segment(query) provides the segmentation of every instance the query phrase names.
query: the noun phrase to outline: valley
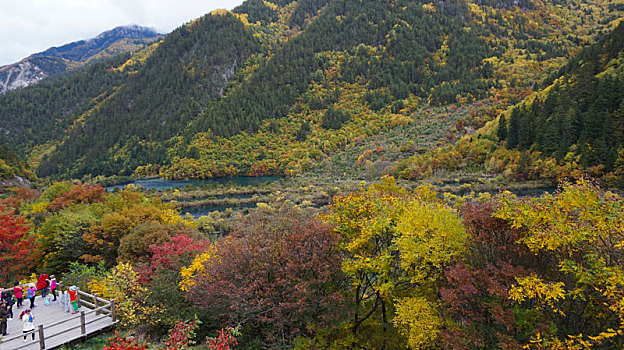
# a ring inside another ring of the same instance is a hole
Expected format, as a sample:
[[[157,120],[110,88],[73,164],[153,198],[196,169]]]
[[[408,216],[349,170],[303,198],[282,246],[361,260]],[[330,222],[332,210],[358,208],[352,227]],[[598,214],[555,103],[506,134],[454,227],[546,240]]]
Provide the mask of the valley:
[[[141,27],[126,28],[122,41],[112,33],[32,55],[22,65],[51,61],[46,77],[0,95],[0,177],[6,185],[0,188],[0,283],[28,284],[45,271],[62,277],[64,283],[115,302],[120,315],[115,330],[71,349],[484,349],[617,349],[624,340],[624,0],[391,0],[247,0],[234,9],[212,11],[164,35],[142,35]],[[55,58],[73,67],[65,70]]]

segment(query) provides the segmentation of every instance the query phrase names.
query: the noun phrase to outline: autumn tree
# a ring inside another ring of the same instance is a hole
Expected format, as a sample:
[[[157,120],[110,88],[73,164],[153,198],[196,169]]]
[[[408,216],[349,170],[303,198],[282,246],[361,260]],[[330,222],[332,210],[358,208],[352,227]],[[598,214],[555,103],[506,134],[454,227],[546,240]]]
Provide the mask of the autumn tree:
[[[0,206],[13,210],[17,213],[19,213],[20,207],[23,203],[29,203],[34,201],[38,199],[41,194],[41,192],[37,190],[21,187],[17,187],[12,190],[14,194],[6,198],[0,199]]]
[[[97,293],[104,298],[115,301],[122,327],[133,329],[143,328],[144,330],[147,326],[157,324],[162,312],[161,308],[157,306],[151,306],[146,303],[150,291],[140,283],[140,276],[129,263],[119,263],[104,276],[104,278],[92,280],[89,284],[91,291]]]
[[[440,330],[444,325],[444,310],[440,309],[441,279],[444,270],[464,253],[467,235],[457,213],[443,204],[428,187],[421,187],[412,193],[398,186],[392,178],[385,178],[382,184],[373,185],[350,194],[336,197],[326,218],[330,222],[336,225],[336,230],[341,236],[340,247],[344,255],[342,269],[351,282],[351,288],[347,291],[352,304],[352,342],[351,346],[363,346],[385,348],[403,346],[402,341],[412,348],[420,348],[435,343]],[[397,336],[397,332],[403,335],[403,339]]]
[[[153,235],[153,238],[159,237],[155,243],[167,241],[173,235],[169,229],[157,230],[158,225],[193,225],[187,220],[183,219],[177,210],[169,203],[162,203],[158,198],[147,198],[134,190],[128,189],[114,195],[108,196],[105,203],[106,209],[98,223],[92,226],[81,236],[89,250],[81,258],[88,262],[104,261],[108,267],[114,266],[117,260],[122,240],[126,236],[123,247],[124,254],[128,257],[144,254],[149,250],[149,240],[145,240],[144,244],[140,244],[139,240],[145,239],[145,235]],[[151,227],[150,222],[156,225]]]
[[[538,198],[519,199],[506,191],[501,197],[497,217],[508,220],[512,227],[527,229],[527,235],[519,240],[534,254],[550,253],[553,257],[558,270],[543,269],[535,274],[516,278],[516,282],[509,292],[511,299],[520,305],[547,314],[558,330],[552,334],[536,333],[530,342],[530,347],[556,349],[621,348],[624,341],[624,260],[624,201],[614,194],[601,194],[598,187],[587,180],[582,179],[574,183],[564,183],[555,194],[545,194]]]
[[[86,244],[81,237],[92,228],[99,220],[98,215],[87,205],[81,205],[73,206],[72,210],[63,210],[48,217],[36,229],[37,235],[37,239],[40,245],[42,259],[40,263],[41,267],[59,273],[67,270],[70,263],[79,259],[87,250]]]
[[[334,324],[342,313],[340,259],[336,249],[338,238],[331,227],[290,206],[258,209],[239,221],[231,234],[217,241],[208,251],[198,256],[188,269],[182,270],[183,278],[182,286],[187,292],[187,299],[198,307],[219,320],[220,324],[242,324],[244,334],[255,334],[262,347],[287,348],[297,336],[313,337],[315,328]]]
[[[34,238],[28,235],[29,227],[24,217],[10,213],[4,208],[0,206],[0,284],[5,285],[29,274],[32,270],[37,246]]]
[[[147,306],[161,307],[167,316],[159,320],[155,332],[160,333],[173,326],[178,322],[193,320],[200,315],[195,306],[187,301],[183,292],[180,287],[181,278],[180,271],[183,267],[190,265],[195,257],[209,248],[210,242],[206,240],[184,234],[179,234],[163,244],[151,245],[149,258],[147,262],[139,265],[135,268],[140,275],[140,282],[149,289],[150,293],[146,301]]]
[[[530,273],[537,271],[538,267],[549,260],[541,254],[537,259],[520,240],[524,234],[523,229],[514,229],[503,219],[492,217],[495,210],[492,202],[482,204],[469,203],[462,208],[463,221],[469,237],[465,259],[455,262],[444,273],[441,291],[441,301],[444,306],[448,320],[446,326],[440,333],[439,341],[443,348],[450,349],[502,348],[509,349],[520,349],[529,339],[534,329],[546,333],[549,329],[545,315],[536,310],[525,309],[515,306],[507,291],[516,283],[516,278],[526,276]]]
[[[72,187],[68,192],[61,192],[49,203],[48,208],[51,211],[58,211],[71,205],[80,203],[87,204],[99,202],[103,202],[106,194],[105,190],[103,189],[101,185],[77,184]]]
[[[198,236],[198,232],[191,227],[181,223],[175,224],[162,224],[150,221],[136,226],[127,234],[120,238],[117,260],[122,261],[127,261],[137,263],[150,261],[151,252],[153,247],[158,247],[171,241],[173,237],[179,235],[194,236]]]

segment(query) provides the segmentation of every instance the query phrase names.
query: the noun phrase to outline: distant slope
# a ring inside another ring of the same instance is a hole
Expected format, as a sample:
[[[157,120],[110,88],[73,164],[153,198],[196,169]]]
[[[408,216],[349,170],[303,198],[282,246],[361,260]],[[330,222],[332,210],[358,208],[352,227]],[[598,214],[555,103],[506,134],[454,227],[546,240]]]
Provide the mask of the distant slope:
[[[613,171],[624,159],[624,21],[614,31],[587,49],[560,70],[559,76],[555,76],[552,84],[514,108],[507,119],[503,119],[497,131],[500,138],[506,141],[506,146],[511,149],[538,151],[544,156],[553,158],[562,163],[566,157],[573,159],[584,168],[593,168],[594,175],[601,175]]]
[[[22,155],[40,145],[61,139],[66,131],[80,115],[111,93],[115,88],[123,83],[126,78],[125,73],[111,68],[121,65],[129,59],[129,53],[105,59],[70,73],[65,73],[18,91],[10,91],[0,96],[0,144],[6,144]]]
[[[35,176],[30,170],[28,170],[26,165],[14,151],[8,147],[0,145],[0,195],[3,191],[1,187],[16,185],[24,185],[29,182],[24,179],[28,178],[32,180]]]
[[[581,155],[582,164],[586,166],[604,164],[608,169],[612,169],[617,155],[617,151],[624,143],[624,21],[613,32],[594,45],[586,49],[582,53],[560,70],[561,75],[556,77],[551,85],[528,99],[517,107],[512,109],[508,123],[502,125],[499,134],[507,143],[507,147],[522,150],[534,149],[560,160],[575,146],[575,152]]]
[[[412,179],[422,177],[427,165],[430,172],[451,171],[462,169],[481,169],[488,172],[503,174],[507,179],[523,180],[527,179],[555,181],[563,177],[588,174],[594,177],[601,177],[613,186],[624,187],[624,20],[612,32],[604,36],[596,43],[586,48],[544,82],[546,87],[530,95],[523,101],[500,115],[498,121],[490,123],[474,135],[462,138],[457,144],[436,152],[431,152],[411,158],[394,169],[399,176]]]
[[[0,93],[25,87],[33,84],[45,78],[82,66],[91,59],[107,57],[126,52],[135,52],[146,45],[163,37],[152,29],[134,25],[132,26],[121,26],[105,32],[92,39],[74,42],[58,47],[54,47],[42,52],[34,54],[17,63],[0,67]]]

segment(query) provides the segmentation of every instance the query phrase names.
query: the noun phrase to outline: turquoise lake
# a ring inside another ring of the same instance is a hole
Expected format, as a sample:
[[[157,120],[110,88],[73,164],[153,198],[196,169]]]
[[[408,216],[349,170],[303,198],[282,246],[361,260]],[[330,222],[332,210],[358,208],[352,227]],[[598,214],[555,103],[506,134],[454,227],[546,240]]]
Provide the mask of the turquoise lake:
[[[106,191],[113,191],[116,189],[121,189],[130,184],[143,187],[147,190],[166,190],[176,188],[182,188],[190,186],[194,186],[198,187],[206,185],[216,184],[225,185],[230,184],[240,186],[251,186],[260,185],[264,183],[276,181],[282,179],[279,177],[230,177],[226,178],[218,178],[198,180],[178,180],[156,179],[137,180],[129,183],[119,184],[105,187]]]

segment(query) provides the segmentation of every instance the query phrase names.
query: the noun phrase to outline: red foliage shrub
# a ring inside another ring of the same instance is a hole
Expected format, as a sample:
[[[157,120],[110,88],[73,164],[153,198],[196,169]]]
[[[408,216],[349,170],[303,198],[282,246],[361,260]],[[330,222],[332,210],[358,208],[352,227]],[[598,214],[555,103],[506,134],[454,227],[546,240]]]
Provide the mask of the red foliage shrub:
[[[192,339],[195,335],[194,331],[197,326],[197,321],[191,321],[189,322],[177,322],[174,327],[169,333],[167,340],[163,344],[167,350],[184,350],[188,349],[190,345],[194,344]]]
[[[54,200],[48,205],[48,210],[53,211],[58,211],[73,204],[80,203],[84,203],[86,204],[99,202],[103,202],[105,197],[106,193],[102,186],[100,185],[93,186],[88,184],[78,184],[71,188],[70,192],[65,192],[58,194]]]
[[[231,234],[217,242],[217,252],[206,264],[206,272],[195,277],[195,286],[187,293],[188,299],[201,309],[208,310],[229,324],[245,324],[267,344],[288,343],[299,335],[311,335],[314,331],[308,327],[312,324],[319,326],[333,324],[343,311],[341,261],[337,248],[339,238],[331,226],[309,217],[293,207],[283,207],[273,210],[258,210],[242,219]]]
[[[148,348],[146,344],[139,344],[134,337],[120,337],[118,333],[119,332],[115,332],[115,337],[109,338],[110,345],[105,346],[102,350],[147,350]]]
[[[158,245],[151,246],[151,256],[148,264],[141,265],[137,268],[141,276],[141,280],[142,284],[149,283],[153,275],[158,269],[162,269],[175,272],[176,274],[180,271],[182,267],[190,264],[196,255],[206,250],[211,243],[207,240],[197,240],[185,234],[181,234],[174,237],[168,242]]]
[[[181,234],[172,238],[169,242],[152,247],[152,256],[150,262],[150,266],[155,269],[160,268],[179,271],[184,265],[188,265],[197,254],[205,250],[209,247],[210,243],[208,240],[196,240],[185,234]]]
[[[213,338],[208,338],[206,343],[211,350],[228,350],[233,348],[237,346],[238,344],[237,338],[234,336],[237,330],[231,327],[228,327],[218,330],[218,336]]]

